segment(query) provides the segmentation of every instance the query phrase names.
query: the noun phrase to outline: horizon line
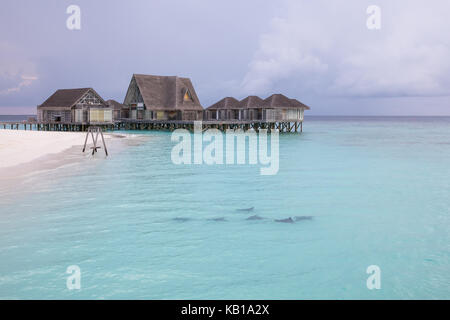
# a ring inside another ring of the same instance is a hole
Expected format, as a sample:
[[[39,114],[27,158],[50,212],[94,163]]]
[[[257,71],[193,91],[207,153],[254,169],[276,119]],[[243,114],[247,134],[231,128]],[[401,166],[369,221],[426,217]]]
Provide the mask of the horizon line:
[[[444,114],[438,115],[440,114],[432,115],[434,114],[428,115],[406,114],[390,115],[385,114],[375,115],[353,114],[345,115],[339,114],[341,115],[329,114],[326,114],[322,115],[305,115],[305,119],[307,117],[450,117],[450,114]],[[6,114],[0,113],[0,116],[37,116],[37,114],[26,113],[20,114]]]

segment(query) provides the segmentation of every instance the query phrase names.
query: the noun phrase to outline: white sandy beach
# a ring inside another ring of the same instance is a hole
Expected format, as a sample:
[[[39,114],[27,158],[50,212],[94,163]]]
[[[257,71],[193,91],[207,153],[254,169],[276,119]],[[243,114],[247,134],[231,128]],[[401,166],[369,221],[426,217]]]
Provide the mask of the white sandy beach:
[[[25,190],[32,190],[34,183],[40,180],[29,180],[47,174],[47,180],[50,176],[50,181],[60,175],[65,175],[67,171],[59,171],[59,174],[54,171],[67,166],[85,163],[88,167],[101,163],[105,160],[113,157],[123,151],[126,147],[140,144],[148,138],[141,135],[117,133],[104,133],[109,157],[105,156],[100,136],[98,142],[101,148],[95,156],[91,155],[92,138],[89,138],[86,152],[82,154],[82,149],[86,136],[86,132],[27,131],[23,130],[10,130],[0,129],[0,194],[10,194],[12,198],[20,194],[24,194]]]
[[[47,155],[59,153],[69,149],[74,146],[83,146],[86,133],[80,132],[52,132],[36,131],[14,130],[2,130],[0,132],[0,168],[5,168],[27,163]]]

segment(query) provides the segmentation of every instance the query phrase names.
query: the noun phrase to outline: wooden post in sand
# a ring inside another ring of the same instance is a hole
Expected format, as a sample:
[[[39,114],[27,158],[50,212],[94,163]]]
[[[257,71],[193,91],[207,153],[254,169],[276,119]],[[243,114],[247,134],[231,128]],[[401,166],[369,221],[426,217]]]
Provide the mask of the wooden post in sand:
[[[104,138],[101,127],[94,126],[90,126],[87,131],[87,132],[84,145],[82,152],[85,152],[89,135],[91,135],[93,143],[93,147],[91,147],[93,156],[96,151],[97,153],[97,149],[102,148],[99,146],[97,146],[97,143],[99,134],[100,134],[105,152],[106,156],[108,156],[108,154]],[[96,133],[96,135],[94,138],[94,133]]]

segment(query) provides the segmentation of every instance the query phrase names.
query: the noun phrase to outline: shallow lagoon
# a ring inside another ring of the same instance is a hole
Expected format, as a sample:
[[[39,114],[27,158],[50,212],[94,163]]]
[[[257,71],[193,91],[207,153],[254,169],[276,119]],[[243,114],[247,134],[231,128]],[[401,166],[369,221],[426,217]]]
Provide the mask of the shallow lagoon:
[[[303,134],[280,135],[280,167],[277,176],[261,176],[259,166],[233,165],[201,165],[181,166],[172,164],[170,157],[172,146],[169,133],[143,132],[148,138],[105,160],[101,156],[28,177],[22,196],[0,193],[0,298],[80,298],[219,299],[223,298],[248,299],[359,298],[363,299],[410,298],[417,299],[450,298],[450,118],[305,118]],[[81,269],[81,290],[67,290],[65,268],[77,264]],[[377,264],[381,270],[381,290],[368,290],[366,268]],[[313,216],[293,223],[277,223],[273,221],[296,216]],[[254,214],[264,219],[246,219]],[[255,207],[249,212],[236,209]]]

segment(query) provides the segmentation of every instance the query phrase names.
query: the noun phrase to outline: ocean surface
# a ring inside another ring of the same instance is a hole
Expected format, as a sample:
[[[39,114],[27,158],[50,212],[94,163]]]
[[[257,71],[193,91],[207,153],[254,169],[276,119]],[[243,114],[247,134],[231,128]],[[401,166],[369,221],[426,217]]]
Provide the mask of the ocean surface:
[[[38,116],[34,115],[0,115],[0,122],[19,122],[26,121],[30,118],[35,118]]]
[[[278,175],[260,176],[260,165],[174,165],[171,160],[171,151],[174,144],[168,132],[132,132],[146,135],[141,141],[106,159],[101,156],[28,176],[20,194],[3,191],[0,195],[0,298],[7,299],[251,299],[450,299],[450,118],[364,117],[306,117],[302,134],[280,134],[280,158]],[[68,290],[66,269],[73,264],[81,269],[81,290]],[[379,267],[381,288],[369,290],[366,283],[369,276],[366,271],[371,264]],[[297,216],[313,216],[294,223],[280,223],[273,220]],[[262,220],[245,220],[252,215],[261,216]],[[252,211],[237,211],[253,207]]]

